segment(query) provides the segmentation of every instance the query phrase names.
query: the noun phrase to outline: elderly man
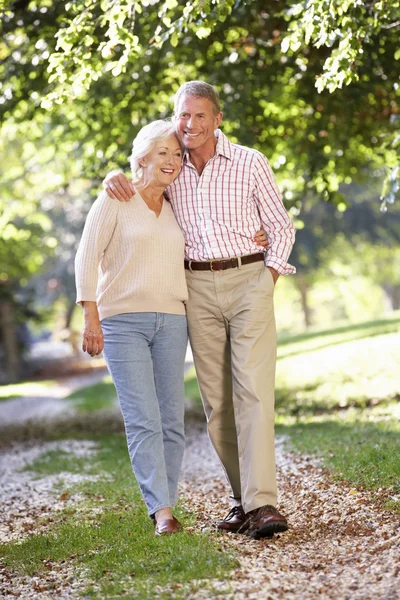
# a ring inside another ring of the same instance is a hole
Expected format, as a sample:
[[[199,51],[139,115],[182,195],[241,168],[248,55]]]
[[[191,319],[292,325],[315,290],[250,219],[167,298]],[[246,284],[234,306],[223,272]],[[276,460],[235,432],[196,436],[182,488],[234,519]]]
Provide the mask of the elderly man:
[[[211,441],[223,465],[232,490],[231,509],[226,517],[217,525],[218,529],[237,532],[248,531],[253,538],[268,537],[288,529],[287,519],[276,510],[277,496],[274,439],[274,388],[276,357],[276,333],[273,302],[274,287],[279,276],[294,273],[296,269],[287,262],[294,240],[294,229],[283,205],[268,161],[260,152],[230,142],[218,128],[222,119],[218,95],[211,85],[199,81],[191,81],[181,86],[176,95],[174,116],[177,131],[186,148],[182,170],[179,176],[167,190],[177,220],[185,236],[185,264],[189,294],[187,309],[190,341]],[[121,174],[109,179],[105,184],[109,195],[127,201],[133,193],[132,183]],[[268,250],[265,254],[254,242],[253,233],[259,228],[260,220],[268,236]]]

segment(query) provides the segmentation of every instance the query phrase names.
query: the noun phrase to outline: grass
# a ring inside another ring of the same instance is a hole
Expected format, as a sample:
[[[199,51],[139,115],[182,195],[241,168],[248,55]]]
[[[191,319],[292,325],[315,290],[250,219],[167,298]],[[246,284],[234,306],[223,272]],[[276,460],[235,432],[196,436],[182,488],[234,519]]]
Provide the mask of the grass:
[[[116,404],[117,398],[115,387],[110,376],[106,376],[102,382],[82,388],[68,395],[66,399],[70,401],[74,408],[75,408],[82,412],[92,412],[112,407]]]
[[[400,423],[397,405],[386,406],[386,415],[382,416],[382,409],[377,415],[375,409],[364,411],[353,409],[339,414],[335,412],[325,418],[307,417],[294,420],[278,416],[276,432],[288,435],[291,449],[301,453],[316,455],[323,459],[324,465],[332,470],[335,479],[350,482],[354,487],[374,491],[381,490],[382,506],[400,512]]]
[[[308,331],[294,336],[284,335],[279,337],[279,346],[278,359],[299,352],[303,353],[308,350],[313,350],[358,339],[369,338],[379,335],[396,332],[400,330],[400,317],[398,312],[396,312],[386,318],[377,320],[346,325],[342,325],[338,327],[325,330],[320,330]]]
[[[79,457],[73,456],[71,461],[71,453],[61,450],[53,450],[42,455],[31,465],[26,466],[23,470],[31,472],[32,470],[38,477],[43,477],[47,475],[62,473],[86,473],[88,474],[95,473],[96,465],[94,465],[85,457]]]
[[[149,599],[186,598],[201,586],[204,592],[205,580],[215,578],[226,579],[226,572],[236,566],[235,557],[220,551],[218,538],[211,534],[193,534],[187,531],[181,535],[158,539],[153,537],[153,530],[131,470],[124,436],[119,433],[120,423],[102,422],[98,408],[113,406],[116,392],[110,379],[76,392],[69,397],[82,412],[74,429],[46,433],[52,439],[70,437],[96,440],[98,451],[86,460],[61,451],[53,451],[41,457],[30,467],[40,476],[68,472],[101,475],[97,481],[87,480],[67,492],[80,491],[83,499],[79,507],[62,512],[47,534],[33,536],[21,542],[4,545],[1,549],[7,567],[16,571],[45,578],[48,569],[66,562],[90,581],[83,593],[87,597]],[[287,435],[289,447],[295,451],[320,456],[337,480],[346,480],[354,487],[373,490],[384,508],[400,512],[400,387],[398,379],[399,349],[397,332],[400,318],[356,326],[286,338],[280,342],[277,378],[277,432]],[[185,382],[186,395],[198,401],[200,397],[194,370],[187,371]],[[176,515],[189,527],[193,517],[178,506]],[[115,434],[102,435],[93,433],[114,427]]]
[[[76,573],[82,570],[83,575],[91,582],[83,592],[85,597],[120,598],[129,594],[129,598],[148,599],[168,597],[179,598],[200,579],[223,578],[225,573],[238,564],[231,554],[221,552],[216,535],[185,533],[166,538],[154,538],[152,526],[133,475],[127,451],[125,436],[120,435],[93,437],[98,445],[98,452],[83,465],[82,459],[70,455],[66,463],[66,452],[51,452],[41,457],[28,468],[42,475],[63,471],[101,474],[99,481],[85,481],[68,492],[79,491],[85,499],[77,509],[63,511],[50,533],[32,536],[21,543],[12,543],[2,546],[0,551],[8,568],[20,573],[45,577],[47,570],[65,561],[73,565]],[[190,525],[193,517],[178,506],[176,514],[186,525]],[[173,595],[163,596],[162,587],[172,585],[174,589]],[[100,515],[95,509],[101,508]]]
[[[385,507],[400,511],[400,382],[399,378],[400,348],[399,336],[400,318],[394,318],[359,324],[327,331],[306,333],[279,341],[276,386],[277,432],[287,434],[289,447],[300,453],[313,454],[322,458],[325,465],[331,469],[335,477],[345,480],[358,487],[373,490],[384,488]],[[201,401],[194,370],[189,370],[185,384],[187,396]]]
[[[354,406],[362,408],[382,402],[397,401],[400,397],[398,366],[400,362],[400,353],[399,334],[390,333],[360,340],[347,341],[315,350],[307,349],[304,353],[288,354],[278,362],[276,384],[276,405],[278,413],[284,414],[328,412],[334,409],[342,409]]]
[[[0,386],[0,401],[3,401],[18,397],[27,396],[40,396],[43,387],[50,387],[57,384],[56,380],[47,380],[45,381],[39,381],[25,382],[16,384],[4,385]]]

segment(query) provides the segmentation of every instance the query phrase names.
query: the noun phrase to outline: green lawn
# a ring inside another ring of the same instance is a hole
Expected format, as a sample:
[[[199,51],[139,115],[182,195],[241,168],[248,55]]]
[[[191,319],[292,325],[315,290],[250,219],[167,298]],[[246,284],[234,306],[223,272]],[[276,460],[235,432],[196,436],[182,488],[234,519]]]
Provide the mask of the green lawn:
[[[352,485],[371,490],[386,489],[382,494],[385,506],[400,509],[400,319],[397,314],[392,318],[319,332],[311,332],[279,340],[276,385],[277,432],[287,435],[289,448],[301,453],[314,454],[322,458],[325,465],[332,469],[334,476],[349,481]],[[187,373],[186,392],[188,396],[200,402],[195,372],[191,370]]]
[[[47,380],[45,381],[37,381],[25,382],[16,384],[4,385],[0,386],[0,401],[2,401],[17,397],[26,396],[40,396],[41,389],[44,387],[50,387],[57,384],[55,380]]]
[[[66,399],[70,401],[72,406],[83,412],[91,412],[100,410],[106,408],[110,408],[116,404],[117,400],[117,394],[114,385],[110,376],[106,376],[102,382],[79,389],[69,395]]]
[[[172,597],[161,592],[164,586],[176,586],[173,598],[185,598],[199,579],[224,578],[224,574],[237,565],[236,559],[229,553],[220,551],[217,534],[196,534],[189,530],[178,535],[165,538],[155,538],[153,525],[147,513],[131,469],[124,435],[93,436],[98,445],[98,450],[94,457],[86,461],[62,452],[49,452],[29,467],[40,476],[67,471],[101,476],[98,481],[86,481],[68,492],[79,490],[84,499],[77,507],[52,516],[55,520],[50,532],[43,535],[35,535],[19,543],[6,544],[0,547],[0,552],[7,567],[18,573],[43,575],[44,587],[46,570],[64,561],[73,566],[76,573],[83,569],[86,577],[97,584],[87,586],[84,592],[85,597],[117,598],[124,596],[129,589],[129,598],[148,600]],[[193,517],[178,506],[175,515],[187,526],[191,525]]]
[[[219,550],[218,536],[211,534],[194,534],[188,531],[172,538],[154,538],[152,526],[131,471],[124,435],[120,433],[120,423],[112,424],[109,417],[104,421],[98,408],[114,406],[115,390],[109,378],[100,383],[75,392],[69,400],[84,412],[69,427],[43,432],[44,438],[70,437],[96,440],[99,449],[90,460],[75,459],[65,452],[50,452],[32,465],[38,476],[66,471],[102,475],[99,481],[86,481],[78,487],[84,498],[78,508],[60,513],[47,534],[32,536],[24,541],[3,546],[0,551],[8,567],[19,573],[44,574],[46,570],[63,561],[72,564],[77,573],[81,568],[96,586],[87,585],[85,597],[121,597],[128,592],[129,598],[146,600],[190,597],[201,579],[224,578],[224,573],[235,566],[235,557]],[[345,480],[355,487],[372,490],[384,508],[400,511],[400,380],[398,375],[400,360],[400,321],[397,317],[368,324],[286,338],[280,343],[277,373],[277,432],[285,434],[289,450],[319,456],[337,479]],[[185,376],[186,395],[199,404],[199,392],[195,375],[192,368]],[[178,506],[177,516],[189,527],[193,517]]]

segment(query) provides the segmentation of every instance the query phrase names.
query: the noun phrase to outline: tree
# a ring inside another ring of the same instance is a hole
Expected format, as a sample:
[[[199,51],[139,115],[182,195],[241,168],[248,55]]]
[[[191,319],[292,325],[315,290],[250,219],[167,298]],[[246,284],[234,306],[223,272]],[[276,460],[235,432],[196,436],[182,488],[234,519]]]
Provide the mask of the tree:
[[[9,170],[0,173],[9,192],[7,203],[19,203],[3,214],[2,229],[8,237],[2,248],[8,281],[23,282],[40,269],[56,240],[60,259],[64,251],[62,228],[55,235],[49,229],[52,217],[48,201],[55,197],[67,207],[80,203],[75,194],[67,193],[77,180],[91,182],[94,188],[110,168],[126,168],[132,139],[139,128],[148,120],[171,114],[173,94],[186,79],[205,79],[217,87],[222,97],[224,113],[223,129],[233,140],[259,149],[267,155],[276,173],[286,204],[299,222],[315,202],[330,201],[342,210],[349,204],[341,191],[345,183],[369,181],[371,176],[385,182],[383,193],[384,203],[393,201],[398,183],[398,151],[400,139],[396,131],[400,90],[398,60],[399,0],[384,1],[272,0],[165,0],[117,0],[58,2],[51,0],[20,0],[3,2],[2,35],[0,42],[0,130],[4,143],[2,164],[14,157],[16,180],[12,189]],[[77,232],[83,223],[66,222],[65,226]],[[53,273],[61,274],[59,262],[52,264]],[[7,250],[13,240],[18,249]]]
[[[300,214],[301,226],[296,233],[296,240],[290,260],[297,266],[297,273],[294,282],[300,294],[306,328],[312,324],[312,315],[309,305],[309,293],[315,282],[326,279],[333,282],[344,267],[348,275],[363,275],[382,287],[393,310],[397,309],[400,292],[399,252],[400,246],[400,212],[396,205],[391,211],[390,219],[378,209],[374,199],[374,187],[358,186],[354,185],[345,186],[344,192],[348,209],[340,211],[332,203],[304,203]]]
[[[8,95],[3,103],[4,117],[20,120],[35,117],[40,105],[52,109],[54,118],[64,126],[63,140],[81,140],[85,167],[94,171],[121,161],[137,128],[144,121],[170,112],[172,95],[186,78],[206,78],[221,90],[226,110],[225,130],[243,143],[257,147],[271,156],[288,201],[303,199],[305,190],[313,190],[314,196],[341,202],[339,184],[362,178],[365,170],[380,170],[380,178],[387,172],[383,201],[393,202],[398,183],[398,150],[400,139],[395,133],[398,108],[398,57],[399,1],[381,2],[306,0],[299,2],[277,0],[238,2],[232,0],[144,2],[104,0],[96,3],[87,0],[65,3],[48,2],[39,9],[39,3],[20,0],[9,5],[4,22],[3,73],[9,80]]]

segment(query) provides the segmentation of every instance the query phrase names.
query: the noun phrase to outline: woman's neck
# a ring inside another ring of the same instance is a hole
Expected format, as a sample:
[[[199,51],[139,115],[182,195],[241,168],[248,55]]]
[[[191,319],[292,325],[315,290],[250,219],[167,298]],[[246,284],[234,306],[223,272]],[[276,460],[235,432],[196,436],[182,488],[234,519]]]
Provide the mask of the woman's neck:
[[[153,204],[162,204],[163,198],[164,189],[151,183],[147,183],[142,181],[138,181],[133,184],[139,193],[147,202],[151,202]]]

